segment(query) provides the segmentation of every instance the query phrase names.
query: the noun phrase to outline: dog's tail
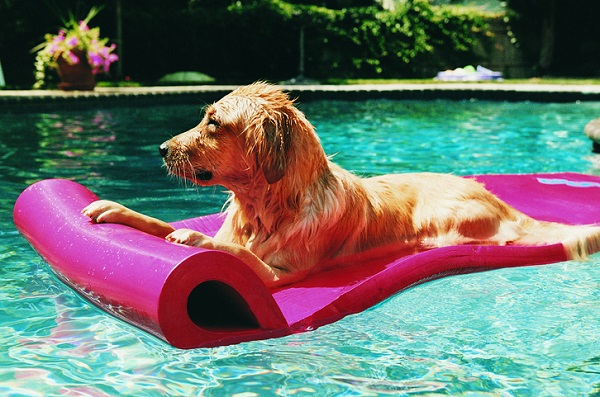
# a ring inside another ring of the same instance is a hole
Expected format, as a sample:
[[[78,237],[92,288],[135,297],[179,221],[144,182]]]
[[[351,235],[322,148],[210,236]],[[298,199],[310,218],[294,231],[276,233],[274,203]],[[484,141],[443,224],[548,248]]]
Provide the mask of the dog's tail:
[[[568,260],[576,260],[581,261],[586,259],[590,255],[600,251],[600,226],[588,225],[567,225],[556,223],[539,221],[529,218],[521,222],[522,233],[520,237],[512,243],[519,245],[541,245],[557,243],[562,243]]]

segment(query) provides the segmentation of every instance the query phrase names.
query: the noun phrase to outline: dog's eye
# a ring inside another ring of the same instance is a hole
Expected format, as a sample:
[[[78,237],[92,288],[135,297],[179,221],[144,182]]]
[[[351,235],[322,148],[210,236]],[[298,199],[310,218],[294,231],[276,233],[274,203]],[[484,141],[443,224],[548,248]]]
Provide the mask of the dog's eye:
[[[208,127],[209,126],[212,126],[216,128],[220,127],[220,124],[214,119],[210,118],[207,122]]]

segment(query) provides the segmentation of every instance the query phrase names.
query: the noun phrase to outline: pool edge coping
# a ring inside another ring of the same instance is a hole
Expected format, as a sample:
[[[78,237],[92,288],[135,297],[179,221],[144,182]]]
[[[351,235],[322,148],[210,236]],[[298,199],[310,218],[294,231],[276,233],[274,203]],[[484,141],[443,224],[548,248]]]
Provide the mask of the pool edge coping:
[[[462,100],[469,99],[515,101],[554,102],[600,101],[600,85],[535,84],[481,83],[449,83],[411,84],[401,83],[397,84],[331,85],[281,85],[291,96],[303,101],[331,99],[336,100],[395,99],[447,99]],[[204,104],[214,102],[240,85],[201,85],[195,86],[140,87],[98,87],[93,91],[27,90],[0,90],[0,106],[4,109],[31,110],[30,105],[42,108],[60,108],[64,106],[71,108],[133,104],[160,104],[166,102],[179,102]]]

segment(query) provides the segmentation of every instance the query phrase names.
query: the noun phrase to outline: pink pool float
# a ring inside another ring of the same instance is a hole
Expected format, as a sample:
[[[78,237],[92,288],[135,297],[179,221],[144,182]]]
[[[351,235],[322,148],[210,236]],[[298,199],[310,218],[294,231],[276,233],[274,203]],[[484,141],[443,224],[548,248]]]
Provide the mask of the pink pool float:
[[[103,310],[179,348],[209,347],[283,336],[310,330],[364,310],[413,285],[444,276],[501,268],[545,264],[564,261],[566,257],[561,244],[532,247],[506,246],[455,246],[440,248],[361,266],[350,266],[319,273],[297,283],[269,290],[245,263],[227,253],[174,244],[123,225],[113,224],[94,224],[79,211],[99,198],[85,187],[73,181],[50,179],[33,184],[20,195],[14,207],[14,224],[62,281]],[[571,173],[554,174],[502,175],[483,175],[474,177],[503,200],[535,219],[572,224],[600,224],[600,177]],[[172,226],[191,228],[213,236],[223,221],[221,213],[173,222]]]

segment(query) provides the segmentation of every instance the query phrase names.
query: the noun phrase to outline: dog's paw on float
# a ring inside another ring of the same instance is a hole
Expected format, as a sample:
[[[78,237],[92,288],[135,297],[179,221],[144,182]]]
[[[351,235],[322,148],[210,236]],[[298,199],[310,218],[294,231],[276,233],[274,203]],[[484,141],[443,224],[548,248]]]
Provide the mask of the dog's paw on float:
[[[128,209],[122,205],[112,201],[106,200],[98,200],[93,202],[80,211],[82,214],[88,217],[95,223],[123,223],[124,218],[126,218]]]
[[[200,232],[189,229],[182,228],[174,231],[165,237],[167,241],[179,244],[199,247],[209,249],[214,249],[214,243],[212,238],[207,236]]]

